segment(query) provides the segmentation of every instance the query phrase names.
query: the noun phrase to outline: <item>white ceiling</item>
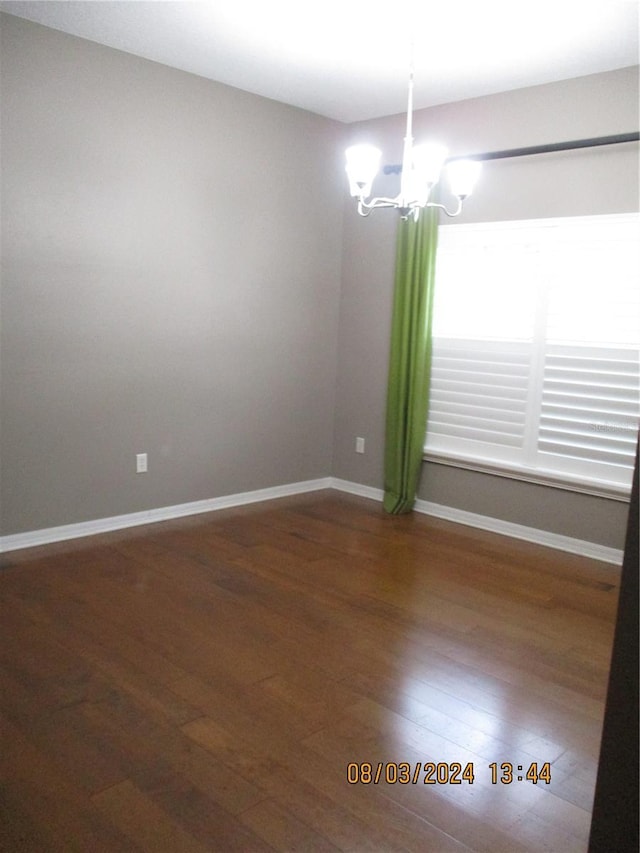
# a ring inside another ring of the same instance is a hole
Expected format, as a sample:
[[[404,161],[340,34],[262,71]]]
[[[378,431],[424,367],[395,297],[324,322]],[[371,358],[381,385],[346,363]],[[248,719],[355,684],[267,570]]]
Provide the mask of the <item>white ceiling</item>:
[[[199,2],[167,0],[81,0],[26,2],[0,2],[1,10],[112,47],[345,122],[404,112],[411,45],[415,56],[415,104],[417,108],[634,65],[639,63],[638,22],[639,0],[425,0],[395,0],[387,5],[370,0],[212,0]]]

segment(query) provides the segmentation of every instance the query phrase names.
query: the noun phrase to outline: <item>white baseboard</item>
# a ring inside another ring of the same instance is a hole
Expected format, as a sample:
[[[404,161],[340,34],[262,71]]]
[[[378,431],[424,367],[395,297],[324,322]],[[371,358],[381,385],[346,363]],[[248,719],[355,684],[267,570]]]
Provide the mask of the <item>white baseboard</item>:
[[[237,506],[315,491],[332,487],[332,478],[323,478],[236,494],[122,515],[32,531],[0,537],[0,553],[25,548],[93,535],[106,532],[194,515]]]
[[[100,519],[21,533],[0,537],[0,553],[25,548],[67,540],[193,515],[330,488],[381,502],[385,493],[380,489],[337,478],[327,477],[321,479],[306,481],[253,491]],[[622,565],[623,551],[593,543],[425,501],[417,500],[415,511],[446,520],[523,540],[617,565]]]
[[[523,540],[597,560],[618,565],[622,564],[623,554],[621,550],[535,528],[525,526],[425,501],[416,501],[415,510],[425,514],[507,536]]]
[[[384,490],[336,478],[331,478],[331,488],[347,493],[362,497],[369,498],[377,501],[382,502],[384,495]]]
[[[461,524],[500,534],[612,564],[622,565],[623,551],[594,543],[494,518],[423,500],[417,500],[414,508],[417,512]],[[332,488],[349,493],[381,501],[384,494],[382,490],[343,480],[332,479]]]

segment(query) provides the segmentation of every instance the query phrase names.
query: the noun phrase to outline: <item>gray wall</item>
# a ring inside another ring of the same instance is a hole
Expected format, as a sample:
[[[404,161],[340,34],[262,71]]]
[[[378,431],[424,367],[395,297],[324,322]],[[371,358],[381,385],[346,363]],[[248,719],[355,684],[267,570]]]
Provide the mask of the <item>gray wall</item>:
[[[344,218],[343,269],[334,462],[334,476],[380,488],[383,484],[384,409],[394,260],[396,218],[392,212],[378,211],[365,220],[357,217],[348,201]],[[452,154],[475,153],[638,130],[638,68],[633,68],[446,105],[416,113],[414,138],[439,138],[448,144]],[[626,145],[486,163],[480,184],[459,221],[486,221],[638,211],[638,145]],[[421,499],[618,548],[623,548],[627,504],[425,462],[419,493]],[[383,148],[386,163],[400,163],[404,115],[351,126],[350,141],[371,141]],[[397,191],[388,178],[373,189],[383,195]],[[355,454],[355,436],[366,437],[366,454]]]
[[[3,535],[328,476],[331,468],[339,297],[342,202],[342,127],[329,120],[5,15],[2,20],[2,531]],[[149,473],[135,475],[135,453],[149,453]]]

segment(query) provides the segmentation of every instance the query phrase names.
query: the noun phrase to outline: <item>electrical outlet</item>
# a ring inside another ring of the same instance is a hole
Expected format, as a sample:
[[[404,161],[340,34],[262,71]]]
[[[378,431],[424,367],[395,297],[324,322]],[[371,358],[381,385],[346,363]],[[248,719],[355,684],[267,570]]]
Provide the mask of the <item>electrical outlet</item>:
[[[146,453],[137,453],[136,456],[136,473],[144,473],[148,471],[148,462]]]
[[[364,454],[365,450],[365,437],[356,437],[356,453]]]

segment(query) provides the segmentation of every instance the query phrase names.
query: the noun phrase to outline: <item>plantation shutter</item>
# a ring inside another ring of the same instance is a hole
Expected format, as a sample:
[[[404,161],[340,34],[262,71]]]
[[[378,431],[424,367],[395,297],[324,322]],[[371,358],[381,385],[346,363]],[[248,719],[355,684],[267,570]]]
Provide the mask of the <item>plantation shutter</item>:
[[[637,354],[630,350],[588,347],[565,347],[557,346],[548,348],[545,360],[538,448],[542,463],[569,472],[580,473],[587,462],[595,472],[597,465],[604,474],[610,467],[614,473],[619,467],[629,472],[634,466],[639,403],[638,399],[639,375]]]
[[[639,216],[627,215],[471,225],[448,225],[440,228],[435,310],[430,410],[425,451],[430,456],[489,463],[516,473],[548,475],[551,480],[592,484],[623,492],[631,483],[640,408],[640,287]]]

